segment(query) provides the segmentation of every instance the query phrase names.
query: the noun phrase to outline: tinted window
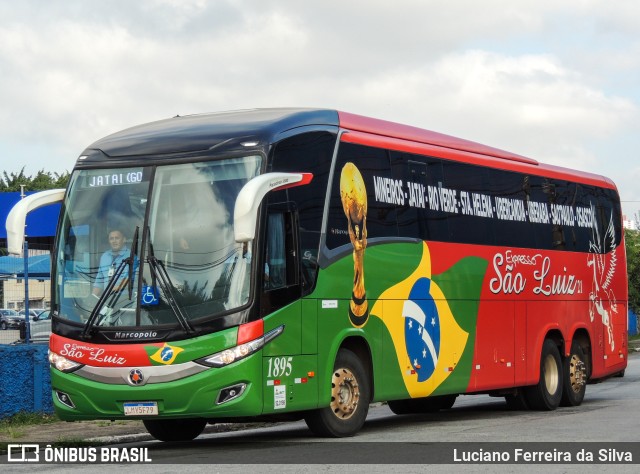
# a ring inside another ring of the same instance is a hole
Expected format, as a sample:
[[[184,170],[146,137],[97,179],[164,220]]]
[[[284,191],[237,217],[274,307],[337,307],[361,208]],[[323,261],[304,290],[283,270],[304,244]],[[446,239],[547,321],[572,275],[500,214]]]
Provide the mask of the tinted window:
[[[339,192],[341,171],[348,162],[354,163],[362,174],[368,199],[367,226],[368,239],[375,237],[405,237],[448,242],[588,252],[597,247],[609,251],[620,242],[621,237],[619,200],[615,191],[566,181],[406,153],[390,151],[343,143],[339,153],[332,190],[330,218],[327,230],[327,246],[332,249],[349,243],[349,236],[344,227],[345,213]],[[391,173],[385,172],[388,152]],[[608,239],[607,246],[602,242],[606,234]]]
[[[388,154],[386,150],[358,145],[342,143],[338,155],[332,183],[326,242],[328,247],[332,249],[345,245],[351,245],[350,230],[358,241],[364,237],[368,240],[379,238],[398,237],[396,211],[405,207],[407,201],[401,181],[392,178]]]
[[[273,204],[288,202],[293,204],[298,212],[300,251],[303,268],[306,278],[302,280],[305,286],[302,291],[307,292],[314,286],[317,269],[317,260],[324,208],[331,162],[336,140],[336,135],[328,132],[312,132],[299,135],[283,140],[276,145],[268,171],[297,172],[313,173],[313,180],[308,185],[295,187],[268,194],[268,203]]]

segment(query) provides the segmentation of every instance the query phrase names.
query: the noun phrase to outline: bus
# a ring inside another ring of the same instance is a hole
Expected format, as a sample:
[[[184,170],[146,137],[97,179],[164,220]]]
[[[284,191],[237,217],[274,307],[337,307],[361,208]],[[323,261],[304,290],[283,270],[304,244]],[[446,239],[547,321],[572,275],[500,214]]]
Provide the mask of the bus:
[[[627,362],[627,277],[620,202],[614,183],[606,177],[544,164],[513,153],[426,130],[334,110],[281,108],[180,116],[124,130],[93,143],[78,157],[66,190],[48,190],[21,200],[7,219],[10,252],[20,253],[26,213],[40,206],[62,200],[52,267],[50,362],[52,394],[56,413],[62,420],[141,419],[151,435],[162,441],[190,440],[200,435],[209,422],[304,419],[313,434],[331,437],[353,436],[362,428],[371,402],[385,402],[396,415],[451,409],[459,394],[486,394],[501,397],[513,408],[543,410],[582,404],[587,384],[624,372]]]

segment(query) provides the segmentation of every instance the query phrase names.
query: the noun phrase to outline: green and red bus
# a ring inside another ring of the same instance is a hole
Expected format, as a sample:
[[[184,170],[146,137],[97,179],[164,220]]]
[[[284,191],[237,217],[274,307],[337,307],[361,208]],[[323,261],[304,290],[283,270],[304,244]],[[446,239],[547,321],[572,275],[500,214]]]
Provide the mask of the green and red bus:
[[[96,141],[78,157],[67,189],[44,192],[22,200],[7,219],[10,251],[20,252],[26,212],[45,203],[63,201],[52,264],[52,335],[50,341],[51,382],[55,409],[61,420],[142,419],[149,432],[159,440],[186,440],[196,438],[208,423],[255,420],[304,419],[313,433],[332,437],[352,436],[363,426],[370,402],[385,401],[394,413],[417,413],[451,408],[459,394],[487,394],[504,397],[514,407],[542,410],[581,404],[587,383],[623,373],[627,362],[627,278],[620,203],[614,183],[605,177],[543,164],[519,155],[434,132],[333,110],[282,108],[183,116],[131,128]],[[115,249],[113,234],[126,244]]]

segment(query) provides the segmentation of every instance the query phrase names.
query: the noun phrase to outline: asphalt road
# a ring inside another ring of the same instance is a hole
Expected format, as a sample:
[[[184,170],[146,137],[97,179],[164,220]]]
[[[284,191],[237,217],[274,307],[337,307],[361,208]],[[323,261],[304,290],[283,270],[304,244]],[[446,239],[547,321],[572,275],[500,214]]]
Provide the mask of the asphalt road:
[[[485,396],[460,396],[451,410],[420,416],[396,416],[384,405],[372,406],[366,423],[359,435],[351,439],[331,440],[312,437],[304,422],[284,423],[250,430],[202,435],[191,443],[163,443],[152,441],[113,445],[116,449],[143,452],[154,463],[135,465],[137,471],[159,473],[185,469],[186,463],[190,472],[223,472],[227,473],[266,472],[383,472],[392,471],[415,472],[531,472],[637,472],[640,461],[640,427],[635,418],[640,405],[640,355],[632,354],[625,377],[612,378],[602,383],[589,385],[584,402],[580,407],[562,408],[552,412],[514,411],[507,409],[504,399]],[[456,462],[467,453],[505,453],[513,460],[518,455],[515,450],[520,450],[520,461],[539,452],[543,455],[560,456],[567,451],[575,461],[578,450],[594,455],[595,462],[586,461],[579,464],[564,463],[565,458],[559,457],[548,464],[525,462],[518,464],[493,463],[489,464]],[[12,471],[43,470],[49,472],[76,472],[80,469],[90,469],[87,465],[11,465]],[[611,463],[611,457],[625,456],[629,452],[634,464]],[[115,465],[90,465],[91,472],[110,472]],[[120,464],[132,468],[132,464]]]

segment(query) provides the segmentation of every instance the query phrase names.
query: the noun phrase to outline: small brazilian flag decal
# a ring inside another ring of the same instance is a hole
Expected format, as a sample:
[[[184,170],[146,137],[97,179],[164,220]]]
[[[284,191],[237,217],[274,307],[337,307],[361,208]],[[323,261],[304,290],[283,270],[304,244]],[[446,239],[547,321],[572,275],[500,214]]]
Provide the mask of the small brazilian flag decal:
[[[169,345],[165,343],[162,347],[157,350],[154,354],[150,355],[150,359],[155,362],[166,365],[172,364],[175,360],[178,354],[184,350],[184,349],[178,347],[174,347]]]

